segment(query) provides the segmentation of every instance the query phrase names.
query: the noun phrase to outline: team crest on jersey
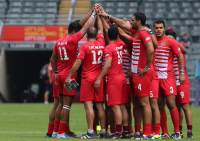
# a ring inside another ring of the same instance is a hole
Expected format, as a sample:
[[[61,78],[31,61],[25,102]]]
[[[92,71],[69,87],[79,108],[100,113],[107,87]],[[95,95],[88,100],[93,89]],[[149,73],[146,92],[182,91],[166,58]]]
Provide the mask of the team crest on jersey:
[[[128,50],[126,49],[124,49],[124,52],[128,52]]]
[[[106,54],[105,57],[109,56],[111,54]]]
[[[146,37],[146,40],[150,40],[150,37]]]
[[[178,50],[181,50],[179,46]]]
[[[162,46],[165,46],[166,44],[166,42],[162,42]]]

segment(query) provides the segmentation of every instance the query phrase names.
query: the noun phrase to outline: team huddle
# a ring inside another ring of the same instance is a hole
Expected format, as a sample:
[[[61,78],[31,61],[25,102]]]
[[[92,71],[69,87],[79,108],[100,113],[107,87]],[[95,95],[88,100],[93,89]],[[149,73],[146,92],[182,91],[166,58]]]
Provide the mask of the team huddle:
[[[121,19],[116,18],[106,13],[101,4],[95,4],[91,11],[81,20],[75,21],[69,24],[68,30],[68,34],[58,40],[55,45],[51,59],[51,63],[54,74],[53,89],[54,104],[50,113],[49,118],[48,130],[46,137],[91,139],[91,138],[114,139],[155,139],[170,138],[179,139],[183,138],[182,131],[183,110],[186,118],[187,128],[187,138],[193,138],[192,131],[192,114],[189,107],[190,99],[190,81],[187,74],[186,67],[186,59],[185,55],[187,51],[183,45],[176,41],[176,33],[172,30],[166,30],[164,20],[156,20],[154,23],[154,34],[147,23],[145,14],[140,12],[134,13],[131,20],[125,18]],[[80,101],[84,102],[84,107],[86,111],[86,117],[88,128],[87,133],[80,136],[75,135],[70,129],[69,122],[70,109],[75,95],[76,95],[76,89],[70,92],[66,88],[70,83],[72,79],[77,80],[77,71],[82,64],[82,69],[80,89]],[[168,131],[167,118],[165,107],[165,102],[169,110],[174,128],[174,133],[169,135]],[[78,42],[86,35],[88,41],[78,48]],[[99,119],[101,128],[100,135],[96,133],[96,126]],[[135,132],[133,134],[132,123],[132,112],[133,112]],[[110,133],[108,133],[108,125],[110,125]],[[131,108],[131,102],[133,105],[133,111]],[[162,135],[160,132],[160,127],[162,130]],[[104,103],[106,108],[104,109]]]

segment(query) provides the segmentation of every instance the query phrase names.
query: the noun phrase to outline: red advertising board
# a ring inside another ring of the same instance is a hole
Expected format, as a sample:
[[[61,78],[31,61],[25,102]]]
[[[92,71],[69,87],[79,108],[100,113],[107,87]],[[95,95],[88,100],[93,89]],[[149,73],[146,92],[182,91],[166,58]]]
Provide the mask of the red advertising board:
[[[33,41],[37,42],[44,41],[55,41],[62,37],[66,34],[68,33],[68,26],[4,26],[3,35],[4,35],[3,39],[6,41]]]

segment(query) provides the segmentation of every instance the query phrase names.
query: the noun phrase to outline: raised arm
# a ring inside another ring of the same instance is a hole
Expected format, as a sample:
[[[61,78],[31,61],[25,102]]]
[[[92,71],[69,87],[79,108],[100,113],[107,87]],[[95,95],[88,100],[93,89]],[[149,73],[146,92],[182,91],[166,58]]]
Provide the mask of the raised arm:
[[[130,44],[130,36],[123,31],[120,27],[118,27],[119,35],[122,40],[127,44]]]
[[[108,29],[111,27],[109,25],[103,17],[101,17],[102,23],[103,23],[103,27],[107,35],[108,32]]]
[[[120,19],[114,17],[110,15],[108,15],[104,10],[100,13],[99,14],[99,15],[103,15],[102,16],[110,19],[110,21],[114,23],[121,28],[126,30],[129,31],[130,31],[130,24],[129,24],[126,22]]]
[[[103,33],[103,26],[102,21],[100,17],[101,16],[97,16],[97,23],[98,33]]]
[[[180,43],[178,41],[178,44],[183,54],[186,54],[187,52],[186,48]]]

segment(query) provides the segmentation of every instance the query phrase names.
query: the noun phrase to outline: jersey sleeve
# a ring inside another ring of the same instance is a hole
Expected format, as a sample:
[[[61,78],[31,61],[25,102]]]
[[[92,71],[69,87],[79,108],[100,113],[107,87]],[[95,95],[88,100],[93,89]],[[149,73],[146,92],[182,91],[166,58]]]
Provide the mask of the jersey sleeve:
[[[108,58],[111,57],[112,59],[112,50],[107,47],[105,47],[104,50],[104,58]]]
[[[57,48],[55,44],[53,51],[53,52],[58,53],[57,50]]]
[[[174,55],[178,55],[177,54],[181,53],[181,50],[179,46],[178,47],[178,42],[174,39],[169,39],[170,46],[172,50],[172,53],[173,51]]]
[[[75,44],[79,44],[78,43],[83,37],[82,32],[78,31],[80,32],[75,33],[77,34],[72,35],[72,40]]]
[[[97,40],[103,47],[105,45],[104,36],[102,33],[98,33],[98,40]]]
[[[140,37],[142,41],[144,44],[144,45],[148,43],[148,42],[152,42],[152,39],[150,35],[147,31],[140,31]]]
[[[86,58],[85,57],[85,48],[82,44],[80,47],[80,48],[77,58],[82,59]]]
[[[130,42],[131,46],[132,44],[134,40],[134,39],[131,35],[130,38]]]
[[[134,34],[135,36],[136,30],[132,29],[132,25],[130,25],[130,30],[133,36]]]

